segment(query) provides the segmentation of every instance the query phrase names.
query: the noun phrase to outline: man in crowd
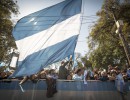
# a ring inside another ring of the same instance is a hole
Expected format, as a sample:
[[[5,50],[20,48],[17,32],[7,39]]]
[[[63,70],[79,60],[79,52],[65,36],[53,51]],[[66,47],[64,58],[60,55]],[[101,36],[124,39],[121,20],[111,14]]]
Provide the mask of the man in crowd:
[[[67,64],[72,65],[70,64],[72,60],[72,56],[70,59],[71,60],[66,62],[62,61],[61,64],[61,66],[59,68],[59,79],[67,79],[68,74],[69,76],[69,71],[66,67]]]
[[[125,100],[125,98],[127,93],[127,89],[123,76],[120,68],[117,68],[117,74],[115,84],[118,92],[120,92],[123,100]]]
[[[46,96],[49,98],[53,97],[54,94],[57,93],[56,82],[56,81],[58,77],[55,72],[56,71],[52,69],[50,70],[49,71],[46,77],[47,91]]]

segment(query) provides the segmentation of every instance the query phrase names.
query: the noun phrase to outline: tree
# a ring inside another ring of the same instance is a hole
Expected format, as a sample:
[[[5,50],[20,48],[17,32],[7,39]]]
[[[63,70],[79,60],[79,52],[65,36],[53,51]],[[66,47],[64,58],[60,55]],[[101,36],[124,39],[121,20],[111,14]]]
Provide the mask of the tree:
[[[18,14],[18,7],[16,3],[18,2],[16,0],[16,2],[13,0],[0,0],[0,23],[1,21],[0,30],[0,61],[5,60],[7,56],[5,55],[7,55],[7,51],[12,47],[15,47],[15,43],[11,33],[13,28],[13,24],[11,20],[11,14]]]
[[[81,60],[84,64],[84,66],[88,68],[88,67],[92,67],[92,63],[88,60],[90,59],[87,59],[86,55],[85,57],[82,57]]]
[[[84,67],[88,68],[91,67],[92,67],[92,63],[90,61],[87,57],[87,55],[86,55],[83,57],[79,56],[81,57],[76,59],[78,60],[76,60],[79,68]]]
[[[119,0],[105,0],[103,5],[100,11],[97,12],[97,16],[99,16],[98,22],[94,25],[92,30],[88,38],[89,40],[88,42],[90,50],[89,59],[92,62],[93,66],[100,67],[105,67],[109,65],[110,64],[115,65],[119,65],[121,66],[125,64],[127,60],[125,54],[122,43],[118,35],[118,34],[115,33],[116,29],[115,20],[114,22],[113,16],[113,12],[116,16],[117,20],[121,19],[122,20],[124,21],[123,34],[126,40],[129,41],[130,41],[128,38],[130,34],[130,3],[125,1],[123,2]]]

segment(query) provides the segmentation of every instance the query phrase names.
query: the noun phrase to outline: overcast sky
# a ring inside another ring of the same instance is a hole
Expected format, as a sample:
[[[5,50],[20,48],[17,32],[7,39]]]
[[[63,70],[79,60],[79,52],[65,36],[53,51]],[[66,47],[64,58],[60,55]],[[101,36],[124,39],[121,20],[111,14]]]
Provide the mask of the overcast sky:
[[[96,12],[100,10],[103,2],[103,0],[83,0],[83,15],[81,16],[85,16],[83,18],[83,22],[81,30],[77,44],[75,51],[81,53],[83,57],[87,51],[88,53],[87,41],[86,37],[89,35],[91,27],[97,19],[96,14]],[[29,14],[45,8],[56,4],[65,0],[16,0],[18,1],[17,3],[19,7],[19,12],[21,13],[17,16],[14,16],[11,18],[17,20]]]

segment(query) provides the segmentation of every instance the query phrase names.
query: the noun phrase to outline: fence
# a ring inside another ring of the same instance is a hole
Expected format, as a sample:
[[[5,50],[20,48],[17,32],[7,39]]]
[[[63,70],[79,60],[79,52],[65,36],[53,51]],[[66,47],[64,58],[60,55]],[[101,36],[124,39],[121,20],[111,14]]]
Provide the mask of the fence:
[[[53,100],[120,100],[124,99],[120,93],[116,91],[115,84],[114,82],[106,81],[108,82],[94,81],[88,81],[88,84],[83,84],[83,81],[72,81],[58,80],[57,83],[57,88],[58,92],[54,95],[54,97],[48,99]],[[31,81],[28,81],[20,86],[19,85],[19,80],[13,80],[9,82],[0,81],[0,98],[2,98],[4,100],[45,100],[49,98],[46,98],[46,85],[45,80],[41,80],[36,83],[32,83]],[[128,93],[125,97],[125,100],[130,100],[127,98],[130,98],[130,82],[126,82],[127,86]]]

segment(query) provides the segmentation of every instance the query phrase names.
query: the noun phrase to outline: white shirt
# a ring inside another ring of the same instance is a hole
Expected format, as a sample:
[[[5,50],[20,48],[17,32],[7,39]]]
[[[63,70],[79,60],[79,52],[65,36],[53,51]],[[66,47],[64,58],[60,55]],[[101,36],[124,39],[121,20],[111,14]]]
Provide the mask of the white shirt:
[[[58,76],[56,75],[52,75],[48,74],[47,77],[49,78],[58,79]]]
[[[124,83],[124,80],[122,74],[121,73],[117,75],[116,78],[117,80]]]
[[[79,80],[77,81],[82,80],[82,74],[80,77],[78,74],[74,74],[72,78],[74,80]]]
[[[84,72],[84,84],[87,84],[87,80],[86,79],[88,71],[86,69]]]
[[[116,87],[118,91],[122,92],[123,88],[124,83],[125,85],[124,80],[122,74],[121,73],[116,76],[116,80],[115,84],[116,82]]]

